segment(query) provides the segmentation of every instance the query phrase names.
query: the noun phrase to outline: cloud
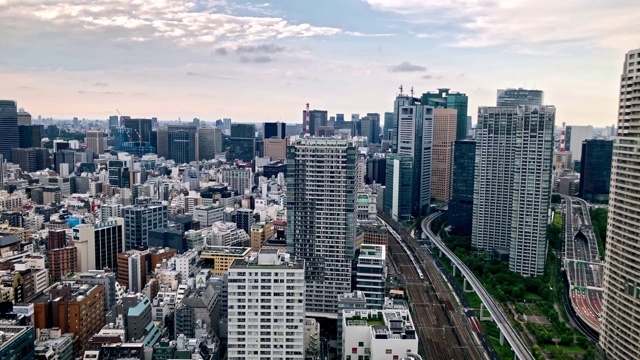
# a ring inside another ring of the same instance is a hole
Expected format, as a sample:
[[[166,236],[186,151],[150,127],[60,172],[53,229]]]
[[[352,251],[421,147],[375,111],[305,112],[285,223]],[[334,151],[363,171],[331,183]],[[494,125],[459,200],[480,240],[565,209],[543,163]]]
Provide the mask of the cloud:
[[[190,71],[186,72],[187,77],[188,76],[197,77],[206,77],[206,75],[204,74],[197,73],[195,72]]]
[[[632,42],[637,41],[637,24],[640,19],[640,3],[636,1],[568,0],[559,1],[551,0],[526,1],[522,0],[446,0],[436,1],[414,0],[362,0],[375,9],[399,14],[402,19],[414,23],[421,23],[423,29],[429,25],[438,25],[437,36],[449,36],[452,40],[450,45],[461,47],[484,47],[504,45],[510,46],[519,51],[531,51],[531,47],[550,48],[565,48],[570,45],[593,45],[612,49],[627,50]],[[554,9],[546,12],[542,9]]]
[[[226,56],[228,54],[228,50],[226,48],[222,48],[222,47],[214,50],[214,53],[218,55]]]
[[[396,34],[392,33],[365,33],[359,32],[345,31],[344,33],[351,36],[358,37],[387,37],[396,36]]]
[[[16,88],[20,89],[27,90],[33,89],[32,87],[28,86],[19,86]]]
[[[104,82],[97,82],[92,85],[92,86],[97,87],[108,87],[109,85],[108,83]]]
[[[239,60],[243,63],[268,63],[273,61],[274,60],[270,57],[265,55],[261,55],[253,57],[243,56]]]
[[[431,75],[426,75],[422,76],[422,79],[433,79],[433,76]]]
[[[284,47],[273,45],[275,44],[263,44],[261,45],[247,45],[238,47],[236,50],[237,53],[247,53],[251,54],[256,53],[263,53],[272,54],[284,51],[285,49]]]
[[[409,62],[405,61],[398,65],[393,66],[389,68],[390,73],[391,72],[415,72],[426,71],[426,67],[409,63]]]
[[[99,92],[91,91],[80,90],[79,89],[78,94],[87,95],[93,94],[106,95],[118,95],[122,94],[121,92],[103,91]]]

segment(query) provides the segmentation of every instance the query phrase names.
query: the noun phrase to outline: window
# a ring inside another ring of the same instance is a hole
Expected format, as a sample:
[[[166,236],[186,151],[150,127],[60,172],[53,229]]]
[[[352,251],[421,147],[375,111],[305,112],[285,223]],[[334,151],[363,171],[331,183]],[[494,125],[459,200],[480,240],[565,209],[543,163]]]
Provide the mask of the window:
[[[352,348],[352,354],[357,354],[357,349],[358,351],[357,347],[353,347],[355,348]]]
[[[393,355],[393,360],[398,360],[399,358],[399,356],[397,355]]]
[[[358,345],[359,347],[363,347],[364,346],[364,342],[359,342]]]
[[[392,354],[392,349],[386,349],[386,354]]]

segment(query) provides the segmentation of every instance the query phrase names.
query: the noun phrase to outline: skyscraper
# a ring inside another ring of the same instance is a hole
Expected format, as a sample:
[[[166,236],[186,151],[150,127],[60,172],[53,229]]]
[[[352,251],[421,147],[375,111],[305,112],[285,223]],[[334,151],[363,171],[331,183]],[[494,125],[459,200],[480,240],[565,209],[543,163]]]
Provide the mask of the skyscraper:
[[[287,233],[287,252],[305,261],[306,297],[307,316],[336,318],[338,295],[351,291],[351,263],[354,253],[356,230],[355,208],[356,204],[356,165],[357,151],[355,143],[350,140],[319,138],[309,138],[295,140],[287,149]]]
[[[640,49],[633,49],[626,54],[621,79],[621,88],[619,99],[618,132],[614,141],[608,219],[604,276],[603,280],[604,288],[600,344],[607,359],[640,359],[640,349],[637,345],[640,341],[640,334],[637,330],[640,326],[640,277],[638,270],[638,260],[640,256],[638,224],[640,223],[640,160],[637,156],[640,151],[640,114],[637,110],[638,93],[640,89],[640,63]]]
[[[611,176],[613,145],[613,140],[592,139],[582,142],[582,158],[580,170],[579,197],[587,201],[604,203],[608,202],[609,196]]]
[[[390,140],[392,136],[392,132],[394,128],[394,113],[392,112],[385,112],[384,115],[383,137],[384,140]]]
[[[374,144],[379,142],[380,128],[380,115],[377,113],[369,113],[360,120],[361,126],[361,130],[362,136],[367,137],[368,142]]]
[[[49,159],[49,154],[48,149],[44,148],[12,148],[13,163],[18,164],[21,170],[27,172],[34,172],[40,170],[46,169],[50,166]]]
[[[264,140],[272,138],[283,139],[286,137],[286,123],[282,122],[265,122],[263,126]]]
[[[497,90],[497,106],[512,106],[525,105],[538,106],[543,105],[543,101],[544,97],[543,91],[539,90],[531,90],[520,88],[517,89],[509,88],[507,89],[501,89]]]
[[[119,217],[104,219],[103,222],[96,224],[82,224],[78,225],[73,228],[73,238],[75,246],[78,250],[78,270],[81,272],[87,272],[91,270],[99,270],[110,269],[114,272],[117,268],[117,254],[121,253],[125,251],[125,228],[124,219]]]
[[[409,156],[397,154],[387,154],[386,163],[386,174],[385,179],[386,185],[384,193],[383,211],[397,221],[402,221],[409,220],[411,216],[413,189],[413,169],[412,171],[413,158]]]
[[[142,118],[134,119],[126,118],[122,120],[122,126],[127,129],[128,134],[130,135],[131,141],[150,142],[151,140],[151,133],[153,126],[151,119],[140,119]]]
[[[453,162],[453,147],[456,137],[457,110],[453,109],[437,108],[434,110],[433,131],[433,148],[431,178],[431,197],[439,201],[448,202],[451,197]]]
[[[565,144],[565,150],[571,152],[573,161],[576,166],[574,168],[576,172],[580,170],[579,164],[582,158],[582,145],[583,141],[593,139],[594,132],[592,126],[578,126],[572,125],[566,127]]]
[[[104,140],[102,131],[96,130],[90,130],[86,132],[86,136],[85,141],[89,149],[93,150],[93,152],[99,155],[104,153]]]
[[[19,147],[19,134],[18,123],[17,106],[15,101],[5,100],[0,100],[0,129],[3,129],[0,132],[0,155],[2,155],[5,160],[12,161],[12,156],[11,149]]]
[[[216,154],[222,153],[222,130],[218,128],[199,128],[198,130],[199,158],[201,160],[209,160],[214,159]]]
[[[401,94],[395,99],[395,122],[396,136],[392,141],[393,152],[413,158],[412,168],[413,172],[412,183],[412,216],[419,216],[427,213],[430,207],[431,189],[432,143],[432,138],[434,107],[420,104],[420,99]]]
[[[23,148],[36,147],[40,147],[41,145],[42,134],[44,134],[44,129],[43,125],[18,125],[19,139],[19,147]]]
[[[170,125],[168,128],[168,138],[169,158],[180,164],[187,163],[198,160],[198,155],[197,128],[193,125]]]
[[[327,110],[309,110],[309,133],[311,136],[315,136],[317,131],[318,127],[323,127],[327,126],[328,114]],[[306,121],[306,110],[303,110],[302,114],[303,134],[307,130]]]
[[[457,92],[452,92],[448,89],[442,88],[435,92],[428,92],[422,95],[421,103],[425,105],[436,107],[440,107],[457,110],[456,131],[456,140],[462,140],[466,139],[468,131],[467,119],[468,107],[468,98],[466,94]]]
[[[509,269],[525,276],[538,276],[543,274],[547,249],[546,232],[547,218],[550,199],[555,108],[551,106],[506,106],[504,107],[480,107],[478,111],[478,123],[476,131],[477,146],[476,151],[472,244],[478,248],[488,250],[498,247],[510,248]]]
[[[252,161],[255,155],[256,146],[255,141],[255,126],[252,124],[236,124],[231,124],[231,133],[229,155],[230,160],[241,160],[245,162]]]
[[[453,175],[452,200],[449,204],[448,217],[448,223],[452,226],[451,233],[458,235],[471,235],[472,231],[473,213],[474,180],[476,153],[476,140],[462,140],[455,142],[454,148]]]

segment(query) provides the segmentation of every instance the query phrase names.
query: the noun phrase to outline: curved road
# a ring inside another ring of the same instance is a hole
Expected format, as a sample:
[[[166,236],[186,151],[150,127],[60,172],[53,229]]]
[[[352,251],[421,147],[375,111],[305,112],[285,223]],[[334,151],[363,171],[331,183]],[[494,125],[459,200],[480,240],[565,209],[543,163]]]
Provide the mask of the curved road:
[[[484,304],[507,341],[518,358],[522,360],[535,360],[528,347],[524,342],[506,314],[500,305],[498,305],[467,266],[443,243],[439,237],[431,231],[430,226],[431,222],[444,213],[437,213],[429,216],[424,219],[421,224],[423,232],[425,232],[434,245],[436,245],[454,264],[462,273]]]

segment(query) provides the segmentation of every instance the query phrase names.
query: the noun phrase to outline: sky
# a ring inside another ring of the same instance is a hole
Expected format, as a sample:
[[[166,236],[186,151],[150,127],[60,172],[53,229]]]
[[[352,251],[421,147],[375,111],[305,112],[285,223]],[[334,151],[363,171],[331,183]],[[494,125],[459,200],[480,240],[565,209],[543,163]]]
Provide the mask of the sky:
[[[78,118],[103,119],[118,112],[129,116],[189,121],[196,117],[207,122],[228,116],[236,122],[284,121],[301,123],[306,102],[313,108],[343,114],[391,111],[400,84],[407,93],[413,86],[416,95],[444,87],[469,95],[469,115],[475,116],[478,106],[494,106],[497,88],[522,87],[545,90],[545,103],[557,107],[556,124],[607,126],[617,122],[617,96],[624,55],[630,49],[640,48],[640,2],[636,0],[273,0],[252,1],[242,0],[0,0],[0,98],[12,99],[32,115],[62,119]]]

